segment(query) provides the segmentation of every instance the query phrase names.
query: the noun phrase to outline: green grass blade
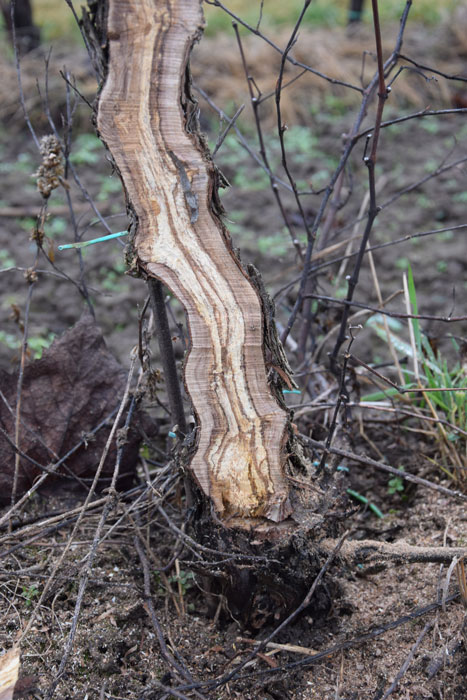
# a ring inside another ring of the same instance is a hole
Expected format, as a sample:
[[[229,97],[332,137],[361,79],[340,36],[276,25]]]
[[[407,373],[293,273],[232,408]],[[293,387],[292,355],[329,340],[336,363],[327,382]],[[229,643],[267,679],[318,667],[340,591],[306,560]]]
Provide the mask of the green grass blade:
[[[418,315],[418,307],[415,287],[412,269],[409,262],[408,269],[408,286],[409,298],[413,314]],[[422,340],[421,339],[420,324],[418,319],[410,319],[412,326],[419,356],[421,357]]]
[[[384,391],[376,392],[363,396],[361,399],[362,402],[374,402],[381,401],[390,397],[400,395],[400,393],[397,389],[393,388],[389,388]],[[407,390],[411,389],[416,386],[413,382],[401,386],[402,389]]]
[[[437,364],[437,359],[429,342],[427,337],[423,334],[421,338],[422,344],[423,350],[424,350],[427,356],[431,361],[432,363]]]

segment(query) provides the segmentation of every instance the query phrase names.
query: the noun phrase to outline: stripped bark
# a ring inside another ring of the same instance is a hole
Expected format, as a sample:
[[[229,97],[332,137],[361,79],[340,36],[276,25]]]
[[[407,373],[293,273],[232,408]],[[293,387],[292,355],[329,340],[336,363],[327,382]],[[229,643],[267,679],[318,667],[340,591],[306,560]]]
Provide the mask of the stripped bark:
[[[191,99],[186,66],[193,44],[200,38],[204,24],[200,0],[109,0],[107,26],[109,49],[107,78],[99,100],[98,128],[120,172],[138,223],[132,244],[141,271],[164,282],[185,306],[191,337],[191,349],[185,365],[185,381],[199,421],[197,448],[191,463],[192,473],[204,493],[211,499],[223,520],[241,527],[251,525],[251,519],[265,518],[278,523],[287,518],[291,510],[284,473],[286,413],[274,398],[268,385],[263,348],[262,309],[260,299],[234,254],[214,200],[217,192],[216,171],[196,127],[196,106]]]

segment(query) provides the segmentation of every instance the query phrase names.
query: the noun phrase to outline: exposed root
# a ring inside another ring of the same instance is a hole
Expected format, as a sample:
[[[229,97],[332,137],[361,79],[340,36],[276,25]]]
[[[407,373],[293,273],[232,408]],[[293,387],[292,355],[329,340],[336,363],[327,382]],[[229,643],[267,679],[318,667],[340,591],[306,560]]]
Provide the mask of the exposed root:
[[[413,563],[437,563],[450,564],[454,557],[460,558],[467,555],[467,547],[432,547],[414,546],[402,541],[394,543],[380,542],[372,540],[353,540],[343,543],[339,556],[354,565],[359,564],[370,564],[391,563],[398,565]],[[333,551],[337,543],[335,539],[325,539],[320,543],[320,547],[325,554]]]

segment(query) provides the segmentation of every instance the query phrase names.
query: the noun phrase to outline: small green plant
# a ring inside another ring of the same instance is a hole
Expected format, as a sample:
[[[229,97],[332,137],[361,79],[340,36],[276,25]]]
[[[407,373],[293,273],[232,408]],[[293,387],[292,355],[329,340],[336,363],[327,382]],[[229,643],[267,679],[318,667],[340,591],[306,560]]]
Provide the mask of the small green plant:
[[[1,250],[0,251],[0,267],[13,267],[17,264],[16,263],[15,259],[11,256],[7,250],[3,249]]]
[[[161,596],[165,596],[166,592],[167,592],[162,580],[160,573],[156,570],[153,572],[154,578],[156,591],[156,595]]]
[[[369,501],[368,498],[359,493],[352,489],[346,489],[346,493],[354,499],[365,505],[379,518],[384,518],[384,515],[380,509],[374,504]]]
[[[22,587],[22,594],[25,599],[27,607],[31,607],[35,598],[39,596],[39,590],[36,584],[32,584],[28,587],[24,585]]]
[[[55,333],[49,332],[45,337],[37,336],[33,336],[28,339],[28,347],[32,354],[34,359],[41,359],[43,351],[49,347],[53,341],[55,337]]]
[[[461,203],[465,204],[467,201],[467,192],[463,191],[464,192],[458,192],[452,196],[452,201],[454,202]]]
[[[448,266],[447,262],[443,260],[439,260],[436,265],[437,269],[438,272],[442,274],[448,271]]]
[[[23,230],[30,235],[33,231],[36,223],[36,221],[33,217],[22,217],[15,220],[15,223]]]
[[[125,280],[122,276],[125,270],[124,264],[120,261],[114,264],[114,268],[110,269],[102,266],[99,270],[99,274],[102,280],[101,283],[102,288],[109,292],[114,293],[120,292],[126,288]]]
[[[279,258],[287,253],[289,247],[289,243],[284,233],[279,233],[268,236],[264,236],[258,239],[257,246],[259,251],[264,255],[273,255]]]
[[[55,337],[54,333],[50,332],[45,336],[32,336],[28,338],[28,350],[33,359],[40,359],[44,349],[47,349],[51,344]],[[21,339],[16,335],[4,331],[0,331],[0,344],[5,345],[8,349],[20,352],[21,344]]]
[[[112,195],[121,193],[122,189],[122,184],[118,177],[107,176],[103,179],[100,191],[97,197],[97,201],[107,201]]]
[[[397,259],[395,263],[396,268],[404,270],[406,270],[410,264],[408,258],[404,257],[400,257],[402,258]]]
[[[402,494],[405,487],[403,477],[395,476],[388,481],[388,486],[387,490],[389,495],[393,495],[397,493]],[[405,470],[403,466],[399,466],[399,471],[404,472]]]
[[[0,173],[7,173],[13,170],[14,171],[22,173],[30,173],[33,166],[33,159],[30,153],[24,152],[18,155],[15,162],[11,162],[3,160],[0,166]]]
[[[194,583],[194,573],[190,571],[180,570],[179,575],[175,574],[168,577],[169,584],[170,583],[178,584],[177,585],[183,596],[193,587]]]
[[[431,120],[427,119],[425,120],[421,120],[420,125],[423,129],[429,133],[433,134],[437,134],[438,133],[440,128],[439,124],[440,123],[435,120]]]
[[[5,345],[8,349],[13,350],[17,350],[19,346],[19,340],[14,334],[5,332],[0,330],[0,344]]]
[[[70,156],[71,162],[77,165],[95,165],[100,161],[103,148],[103,146],[101,142],[95,134],[85,133],[81,133],[75,140],[74,145],[74,149]]]
[[[59,216],[55,216],[48,221],[46,225],[46,232],[47,236],[54,238],[62,235],[66,232],[69,227],[69,225],[66,219]]]

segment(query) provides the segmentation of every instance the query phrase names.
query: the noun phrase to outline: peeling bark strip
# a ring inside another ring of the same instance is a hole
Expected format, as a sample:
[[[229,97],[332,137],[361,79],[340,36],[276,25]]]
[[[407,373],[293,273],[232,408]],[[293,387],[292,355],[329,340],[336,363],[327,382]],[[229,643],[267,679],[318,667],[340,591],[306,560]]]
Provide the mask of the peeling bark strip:
[[[200,0],[110,0],[107,33],[110,54],[107,79],[99,101],[98,128],[119,169],[139,224],[133,243],[143,271],[167,284],[186,308],[192,344],[185,371],[185,380],[199,420],[198,446],[190,467],[203,492],[208,495],[223,518],[267,518],[278,523],[291,513],[283,470],[286,415],[269,392],[262,346],[262,315],[259,297],[226,244],[223,225],[210,208],[215,178],[213,164],[196,134],[187,132],[191,121],[186,112],[186,67],[193,43],[200,38],[204,24]]]

